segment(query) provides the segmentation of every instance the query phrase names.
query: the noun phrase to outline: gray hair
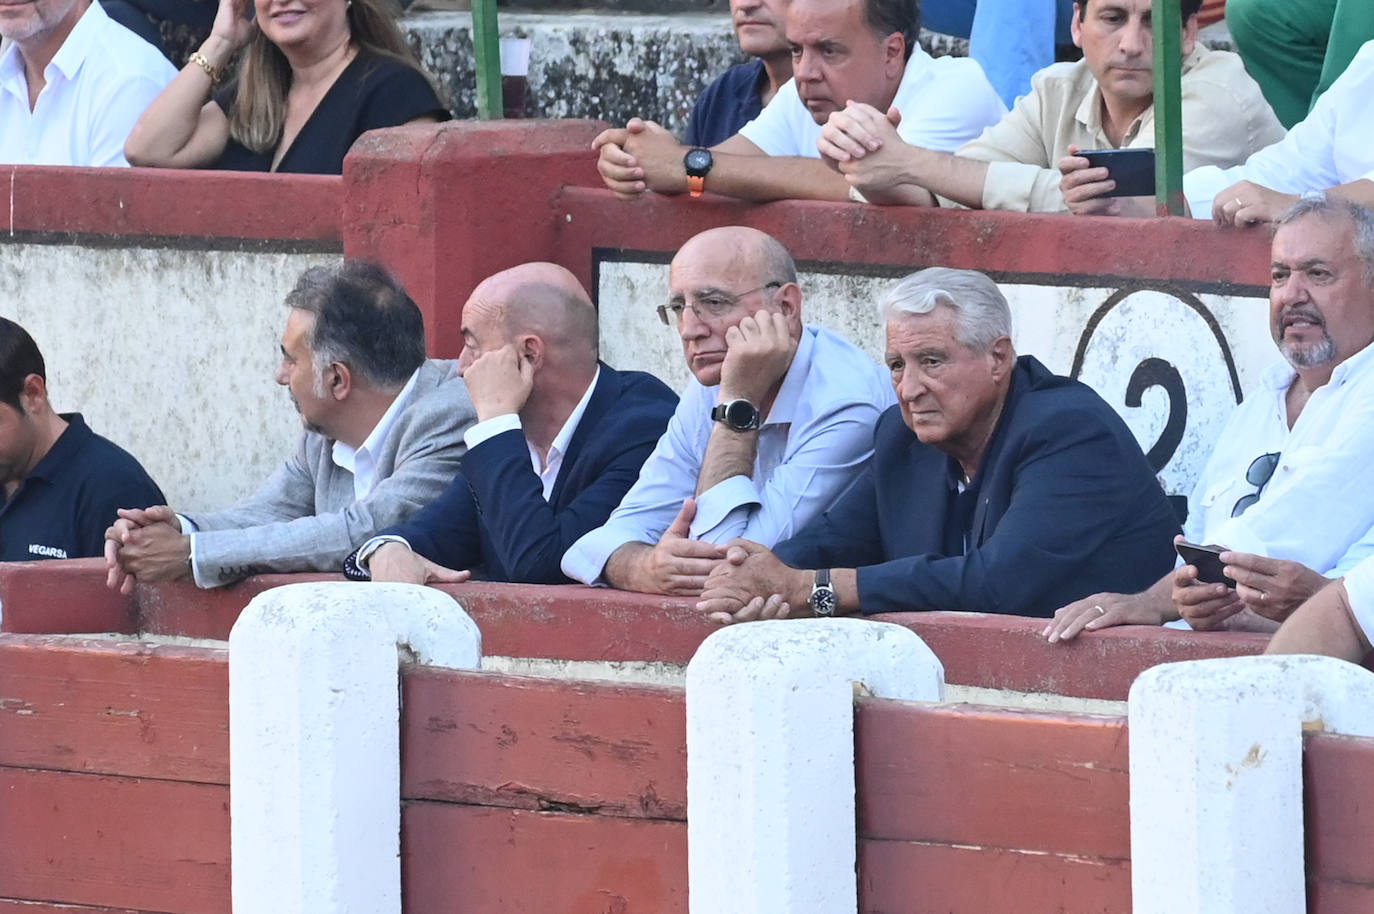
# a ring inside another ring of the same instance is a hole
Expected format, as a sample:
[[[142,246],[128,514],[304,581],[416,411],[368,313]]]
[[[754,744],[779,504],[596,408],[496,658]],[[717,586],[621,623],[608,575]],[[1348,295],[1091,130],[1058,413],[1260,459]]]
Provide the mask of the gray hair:
[[[901,315],[916,315],[929,314],[937,307],[947,307],[955,312],[957,320],[955,338],[962,345],[976,352],[986,352],[998,338],[1011,335],[1011,317],[1008,303],[995,282],[981,272],[940,267],[932,267],[909,275],[892,286],[878,304],[879,319],[885,323]]]
[[[1324,195],[1314,195],[1299,200],[1277,218],[1275,226],[1282,227],[1305,217],[1315,215],[1330,219],[1348,219],[1353,227],[1353,246],[1355,254],[1362,264],[1366,286],[1374,288],[1374,210],[1343,198]]]
[[[381,390],[398,391],[425,359],[425,337],[422,314],[397,280],[380,266],[362,260],[346,260],[336,264],[311,267],[303,272],[284,302],[290,307],[312,313],[316,319],[307,341],[313,355],[316,395],[324,396],[323,370],[336,361],[347,365],[353,373]]]

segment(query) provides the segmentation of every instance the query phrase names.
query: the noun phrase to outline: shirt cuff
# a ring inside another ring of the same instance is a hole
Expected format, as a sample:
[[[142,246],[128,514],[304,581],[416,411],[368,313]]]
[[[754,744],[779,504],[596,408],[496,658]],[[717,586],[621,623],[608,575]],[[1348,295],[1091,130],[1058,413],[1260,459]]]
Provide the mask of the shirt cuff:
[[[1236,183],[1226,172],[1216,166],[1204,166],[1185,173],[1183,181],[1184,195],[1189,205],[1192,219],[1211,220],[1213,203],[1217,194],[1230,185]]]
[[[199,529],[197,524],[185,515],[178,513],[174,515],[176,516],[180,524],[181,532],[185,534],[191,534],[197,532]]]
[[[510,430],[518,430],[522,428],[521,422],[518,414],[512,413],[496,416],[472,425],[464,432],[464,440],[469,451],[487,440]]]
[[[621,529],[602,526],[583,535],[565,553],[560,563],[561,571],[570,578],[588,585],[599,585],[605,583],[602,578],[606,564],[612,554],[623,545],[636,540]]]
[[[202,573],[201,564],[197,557],[197,544],[200,534],[195,531],[188,534],[192,576],[196,586],[202,589],[213,589],[220,586],[220,582],[211,580]],[[195,524],[178,514],[184,524],[190,524],[191,528],[195,530]]]
[[[698,496],[695,516],[690,526],[690,537],[710,542],[719,541],[711,534],[736,508],[760,505],[760,496],[753,480],[749,476],[737,475],[723,480]]]
[[[358,551],[355,560],[356,564],[361,568],[370,572],[369,563],[370,557],[385,544],[394,542],[405,545],[408,550],[412,548],[407,540],[402,536],[388,534],[375,536],[366,541]]]

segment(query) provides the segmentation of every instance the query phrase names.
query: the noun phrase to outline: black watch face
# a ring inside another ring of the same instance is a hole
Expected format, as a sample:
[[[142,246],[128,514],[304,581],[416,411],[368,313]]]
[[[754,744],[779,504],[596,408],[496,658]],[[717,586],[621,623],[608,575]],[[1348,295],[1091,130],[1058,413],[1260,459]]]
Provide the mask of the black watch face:
[[[834,614],[836,603],[836,598],[833,590],[828,587],[814,589],[811,599],[812,609],[816,616],[830,616]]]
[[[687,153],[684,159],[684,166],[688,174],[695,176],[703,176],[711,167],[713,163],[712,155],[708,150],[701,148],[694,148]]]
[[[725,416],[726,422],[730,427],[740,430],[747,430],[758,426],[758,410],[746,400],[733,400],[725,406]]]

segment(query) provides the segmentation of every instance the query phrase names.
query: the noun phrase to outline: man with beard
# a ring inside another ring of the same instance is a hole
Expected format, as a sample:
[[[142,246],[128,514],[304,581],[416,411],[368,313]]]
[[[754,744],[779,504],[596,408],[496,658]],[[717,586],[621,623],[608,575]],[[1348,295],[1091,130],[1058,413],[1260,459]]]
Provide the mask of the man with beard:
[[[1369,494],[1374,481],[1374,279],[1374,212],[1341,199],[1303,199],[1279,219],[1272,247],[1270,314],[1272,335],[1287,363],[1272,367],[1229,420],[1191,496],[1184,538],[1194,543],[1220,544],[1224,575],[1236,585],[1200,582],[1198,568],[1185,564],[1139,594],[1099,593],[1061,608],[1044,632],[1051,642],[1072,638],[1077,632],[1121,624],[1156,624],[1182,617],[1195,629],[1271,630],[1333,578],[1352,568],[1374,545],[1374,501]]]
[[[122,150],[127,136],[142,112],[177,73],[170,63],[151,45],[109,17],[100,3],[89,0],[33,0],[0,3],[0,36],[9,40],[0,55],[0,163],[87,166],[128,166]]]
[[[420,311],[398,283],[381,268],[363,261],[307,269],[285,301],[291,309],[281,343],[282,360],[275,381],[287,388],[306,428],[296,453],[250,497],[219,513],[176,513],[166,505],[121,511],[105,535],[109,586],[128,592],[135,583],[193,578],[200,587],[215,587],[261,572],[334,571],[355,546],[383,528],[402,521],[439,495],[457,473],[465,447],[463,434],[476,415],[453,361],[425,360],[425,337]]]

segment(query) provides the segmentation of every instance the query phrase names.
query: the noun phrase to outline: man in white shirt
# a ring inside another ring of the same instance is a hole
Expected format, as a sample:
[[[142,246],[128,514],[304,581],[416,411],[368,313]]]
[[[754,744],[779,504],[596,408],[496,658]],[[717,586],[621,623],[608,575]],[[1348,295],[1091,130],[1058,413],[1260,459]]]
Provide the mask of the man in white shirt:
[[[793,78],[781,88],[760,114],[736,135],[710,149],[682,147],[661,125],[635,119],[624,128],[604,131],[593,143],[599,151],[599,170],[607,186],[623,197],[633,198],[649,190],[666,194],[712,192],[754,201],[781,199],[847,199],[849,188],[843,177],[820,162],[817,146],[822,123],[850,100],[865,102],[882,111],[900,110],[904,141],[934,149],[952,151],[1000,119],[1007,110],[976,63],[966,58],[932,58],[916,45],[919,17],[915,0],[791,0],[785,27],[792,52]]]
[[[826,329],[801,323],[802,295],[791,256],[774,238],[751,228],[733,226],[709,230],[690,239],[676,254],[670,268],[671,298],[658,310],[664,322],[676,326],[692,375],[675,413],[636,482],[609,520],[574,543],[562,560],[563,573],[576,580],[644,592],[696,595],[730,539],[744,537],[770,546],[794,533],[833,502],[871,458],[875,420],[895,398],[884,371],[857,347]]]
[[[599,334],[595,307],[577,279],[566,269],[551,263],[529,263],[498,273],[480,283],[462,309],[463,350],[458,366],[480,420],[466,431],[462,470],[439,497],[413,517],[372,537],[344,562],[348,578],[421,584],[459,582],[474,573],[488,579],[527,583],[567,583],[559,567],[564,552],[580,536],[603,523],[634,482],[672,414],[678,400],[660,380],[644,372],[620,372],[598,361]]]
[[[1345,570],[1374,521],[1374,350],[1374,212],[1346,201],[1305,199],[1280,218],[1272,249],[1271,332],[1288,364],[1274,366],[1230,418],[1190,498],[1185,538],[1192,543],[1221,544],[1225,575],[1237,584],[1200,583],[1196,566],[1183,565],[1140,594],[1097,594],[1060,609],[1045,634],[1053,641],[1069,639],[1080,630],[1120,624],[1156,624],[1181,617],[1196,629],[1237,628],[1268,631],[1326,583],[1325,574]]]
[[[356,260],[306,270],[285,300],[291,310],[281,342],[282,360],[275,379],[288,390],[306,428],[296,453],[253,495],[220,512],[176,514],[167,505],[121,511],[105,535],[109,585],[128,592],[135,583],[193,578],[199,587],[215,587],[261,572],[335,571],[357,543],[406,518],[436,497],[456,475],[465,446],[462,435],[475,414],[453,361],[425,360],[425,336],[420,311],[401,286],[380,267]]]
[[[1102,189],[1114,189],[1105,171],[1072,154],[1080,149],[1153,148],[1154,128],[1151,0],[1084,0],[1073,5],[1072,38],[1084,53],[1081,62],[1055,64],[1035,74],[1031,93],[1017,100],[1011,113],[953,155],[902,142],[890,120],[873,107],[855,103],[832,115],[822,132],[820,151],[870,203],[936,205],[938,198],[947,205],[1029,212],[1118,212],[1124,204],[1154,212],[1153,198],[1099,198]],[[1196,45],[1199,0],[1181,2],[1182,96],[1185,165],[1234,164],[1283,137],[1285,132],[1237,55]]]
[[[1374,205],[1374,123],[1365,113],[1374,90],[1374,41],[1366,42],[1344,73],[1316,101],[1307,117],[1295,125],[1283,140],[1252,155],[1245,163],[1225,170],[1210,166],[1194,170],[1184,175],[1184,191],[1192,216],[1226,225],[1241,225],[1272,221],[1305,193],[1324,192],[1366,205]]]
[[[33,0],[17,3],[0,3],[0,35],[9,40],[0,58],[0,164],[128,166],[122,151],[128,134],[143,111],[177,73],[157,49],[108,17],[99,3],[88,0]]]

